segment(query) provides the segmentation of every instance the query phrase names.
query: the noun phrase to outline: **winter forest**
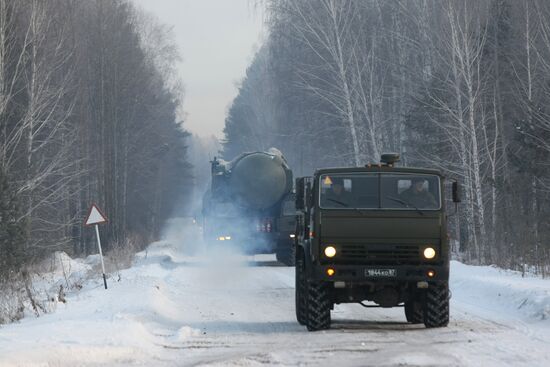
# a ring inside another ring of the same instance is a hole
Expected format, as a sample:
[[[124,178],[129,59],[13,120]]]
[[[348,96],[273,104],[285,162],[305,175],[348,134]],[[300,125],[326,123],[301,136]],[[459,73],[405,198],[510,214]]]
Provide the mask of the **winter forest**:
[[[104,229],[104,248],[107,252],[123,248],[130,243],[137,248],[143,247],[156,236],[163,221],[174,212],[177,197],[191,184],[186,154],[185,132],[175,117],[184,92],[172,72],[177,56],[166,28],[138,11],[129,2],[116,0],[0,0],[0,288],[14,280],[24,279],[26,266],[55,251],[62,250],[75,256],[96,253],[97,247],[92,230],[85,230],[82,224],[90,204],[94,201],[107,212],[112,220]]]
[[[456,216],[449,218],[455,256],[473,264],[492,264],[523,271],[527,269],[547,275],[550,258],[550,48],[550,2],[545,0],[411,1],[392,1],[278,0],[266,2],[269,37],[255,57],[229,110],[224,132],[223,153],[229,160],[243,151],[265,150],[274,145],[284,152],[296,176],[309,175],[315,168],[331,166],[360,166],[370,162],[377,163],[382,152],[394,151],[401,153],[403,165],[431,167],[442,170],[448,178],[461,182],[463,201]]]
[[[248,68],[228,109],[219,154],[228,161],[243,152],[280,148],[297,177],[311,174],[317,167],[358,166],[378,162],[381,152],[400,152],[402,165],[437,168],[462,185],[462,202],[449,222],[454,257],[470,264],[487,264],[549,276],[550,252],[550,2],[545,0],[389,0],[264,0],[250,3],[263,9],[268,33]],[[184,129],[184,88],[174,68],[181,59],[169,29],[126,0],[0,0],[0,292],[17,292],[26,281],[28,267],[58,250],[77,257],[97,252],[94,233],[81,225],[92,202],[108,213],[109,225],[102,228],[105,252],[138,251],[159,237],[164,221],[180,213],[192,213],[191,198],[199,201],[210,172],[206,149]],[[200,147],[189,153],[187,147]],[[190,162],[203,162],[195,168]]]
[[[0,0],[0,366],[316,366],[550,366],[550,0]]]

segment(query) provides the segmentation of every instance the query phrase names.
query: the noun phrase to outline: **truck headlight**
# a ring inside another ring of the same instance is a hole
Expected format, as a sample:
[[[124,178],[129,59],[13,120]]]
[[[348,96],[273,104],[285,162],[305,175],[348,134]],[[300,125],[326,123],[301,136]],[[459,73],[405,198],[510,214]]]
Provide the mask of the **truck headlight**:
[[[426,259],[432,259],[436,256],[436,252],[434,248],[430,247],[428,247],[424,249],[423,254]]]
[[[335,247],[331,246],[327,246],[326,248],[325,246],[324,252],[325,256],[331,258],[335,256],[336,255],[336,251]]]

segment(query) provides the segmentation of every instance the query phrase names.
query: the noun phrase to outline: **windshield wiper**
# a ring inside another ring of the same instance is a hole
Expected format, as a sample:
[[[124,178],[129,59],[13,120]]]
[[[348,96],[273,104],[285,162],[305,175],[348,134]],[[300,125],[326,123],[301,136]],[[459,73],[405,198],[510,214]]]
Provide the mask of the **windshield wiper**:
[[[347,208],[349,208],[353,209],[359,213],[363,216],[366,214],[361,210],[358,208],[354,207],[350,207],[348,204],[338,200],[329,198],[326,198],[327,201],[330,201],[341,205]]]
[[[341,201],[335,199],[327,198],[325,199],[328,201],[330,201],[341,205],[345,207],[349,207],[349,205]]]
[[[386,198],[399,203],[406,206],[407,207],[411,207],[415,209],[419,214],[424,215],[424,214],[418,207],[407,201],[405,201],[401,199],[389,196],[386,196]]]

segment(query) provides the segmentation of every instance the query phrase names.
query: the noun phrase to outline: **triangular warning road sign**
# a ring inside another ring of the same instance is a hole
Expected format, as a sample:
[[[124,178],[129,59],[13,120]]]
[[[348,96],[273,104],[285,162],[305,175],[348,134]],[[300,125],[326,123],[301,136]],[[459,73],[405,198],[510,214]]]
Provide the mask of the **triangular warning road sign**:
[[[105,223],[107,222],[107,218],[95,204],[92,204],[89,211],[87,218],[85,221],[85,225],[88,226],[96,224],[100,224]]]

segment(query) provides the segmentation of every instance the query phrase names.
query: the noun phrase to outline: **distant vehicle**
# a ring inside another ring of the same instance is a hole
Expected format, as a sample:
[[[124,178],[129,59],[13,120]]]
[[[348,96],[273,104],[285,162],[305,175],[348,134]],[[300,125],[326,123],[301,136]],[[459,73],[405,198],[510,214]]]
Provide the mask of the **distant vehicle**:
[[[215,158],[211,163],[212,174],[210,187],[203,198],[204,236],[206,243],[210,245],[233,245],[248,254],[275,253],[278,261],[288,265],[294,265],[294,248],[295,210],[292,192],[293,181],[292,172],[280,151],[271,147],[270,151],[245,153],[229,162]]]
[[[304,177],[296,179],[297,234],[296,251],[296,319],[311,331],[330,328],[333,305],[341,303],[362,303],[371,300],[380,307],[404,306],[406,320],[412,323],[423,323],[427,327],[444,327],[449,321],[449,255],[444,195],[444,177],[436,170],[416,168],[396,168],[395,163],[400,159],[398,154],[383,154],[380,164],[349,168],[330,168],[317,170],[312,177]],[[453,200],[456,204],[460,201],[458,184],[453,182]]]

